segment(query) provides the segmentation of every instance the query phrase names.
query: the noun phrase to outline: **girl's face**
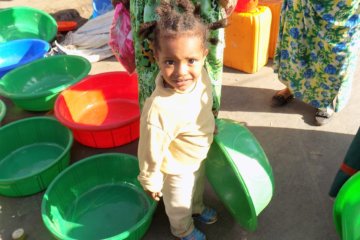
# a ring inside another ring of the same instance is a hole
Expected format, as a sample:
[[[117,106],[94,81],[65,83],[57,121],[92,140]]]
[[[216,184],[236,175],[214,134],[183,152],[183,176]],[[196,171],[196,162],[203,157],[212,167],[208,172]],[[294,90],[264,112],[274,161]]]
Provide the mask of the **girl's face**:
[[[155,51],[155,57],[163,77],[166,83],[175,90],[184,91],[186,90],[196,82],[201,74],[205,58],[207,56],[208,50],[204,49],[201,38],[197,36],[193,36],[186,34],[179,36],[172,38],[168,38],[162,37],[159,42],[160,49]]]

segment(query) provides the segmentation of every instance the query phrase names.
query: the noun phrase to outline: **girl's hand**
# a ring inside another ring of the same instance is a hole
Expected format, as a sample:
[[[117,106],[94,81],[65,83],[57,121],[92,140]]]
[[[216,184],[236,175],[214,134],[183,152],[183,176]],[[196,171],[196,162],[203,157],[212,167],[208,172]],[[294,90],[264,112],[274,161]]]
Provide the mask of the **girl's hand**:
[[[162,193],[160,192],[153,192],[146,190],[145,191],[153,200],[158,201],[159,201],[162,196]]]

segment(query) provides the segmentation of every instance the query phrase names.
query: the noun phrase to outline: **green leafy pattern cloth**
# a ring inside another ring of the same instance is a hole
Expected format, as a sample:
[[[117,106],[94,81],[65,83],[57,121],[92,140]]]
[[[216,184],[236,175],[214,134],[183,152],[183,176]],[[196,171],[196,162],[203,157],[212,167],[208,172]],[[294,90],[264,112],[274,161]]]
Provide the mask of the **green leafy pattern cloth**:
[[[287,86],[297,99],[309,104],[316,108],[323,109],[330,109],[337,111],[341,110],[346,104],[350,97],[352,81],[359,51],[360,26],[359,7],[360,0],[284,0],[281,15],[279,35],[274,62],[274,71],[278,74],[279,80]]]
[[[140,26],[142,23],[156,20],[157,16],[154,9],[159,5],[160,0],[130,0],[130,6],[131,20],[135,53],[136,71],[138,75],[139,95],[139,101],[141,110],[146,98],[150,96],[155,87],[155,79],[159,70],[154,59],[151,51],[149,47],[149,42],[139,39],[138,34]],[[205,66],[212,82],[214,99],[213,108],[215,114],[217,113],[220,107],[221,90],[223,63],[224,35],[224,28],[211,32],[211,38],[216,38],[220,41],[216,46],[210,45],[209,48],[209,53],[206,59]],[[194,0],[193,3],[200,2],[201,6],[201,15],[204,21],[208,23],[218,21],[223,17],[222,10],[217,0]]]

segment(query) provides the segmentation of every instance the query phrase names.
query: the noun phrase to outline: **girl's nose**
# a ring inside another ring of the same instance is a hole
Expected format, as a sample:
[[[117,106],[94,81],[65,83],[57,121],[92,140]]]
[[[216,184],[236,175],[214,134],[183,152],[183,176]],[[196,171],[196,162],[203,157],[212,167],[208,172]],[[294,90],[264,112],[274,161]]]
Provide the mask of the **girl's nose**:
[[[180,76],[186,75],[187,71],[187,65],[185,64],[179,64],[178,68],[177,69],[177,74]]]

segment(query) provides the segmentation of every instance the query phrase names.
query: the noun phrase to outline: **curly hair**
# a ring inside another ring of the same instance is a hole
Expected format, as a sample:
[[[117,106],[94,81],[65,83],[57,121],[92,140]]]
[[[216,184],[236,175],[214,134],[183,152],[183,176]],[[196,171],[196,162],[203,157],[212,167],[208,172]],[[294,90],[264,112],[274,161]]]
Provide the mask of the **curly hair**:
[[[207,43],[209,42],[213,44],[217,44],[217,39],[213,39],[209,38],[209,34],[210,30],[215,30],[226,26],[226,18],[214,23],[207,24],[201,19],[200,12],[200,4],[195,5],[189,0],[174,0],[170,3],[166,1],[161,1],[160,5],[157,7],[156,12],[159,18],[157,21],[143,23],[140,28],[139,34],[141,38],[150,40],[155,50],[160,49],[160,45],[159,42],[160,38],[173,38],[178,36],[187,34],[190,36],[197,36],[202,39],[203,47],[207,49]]]

